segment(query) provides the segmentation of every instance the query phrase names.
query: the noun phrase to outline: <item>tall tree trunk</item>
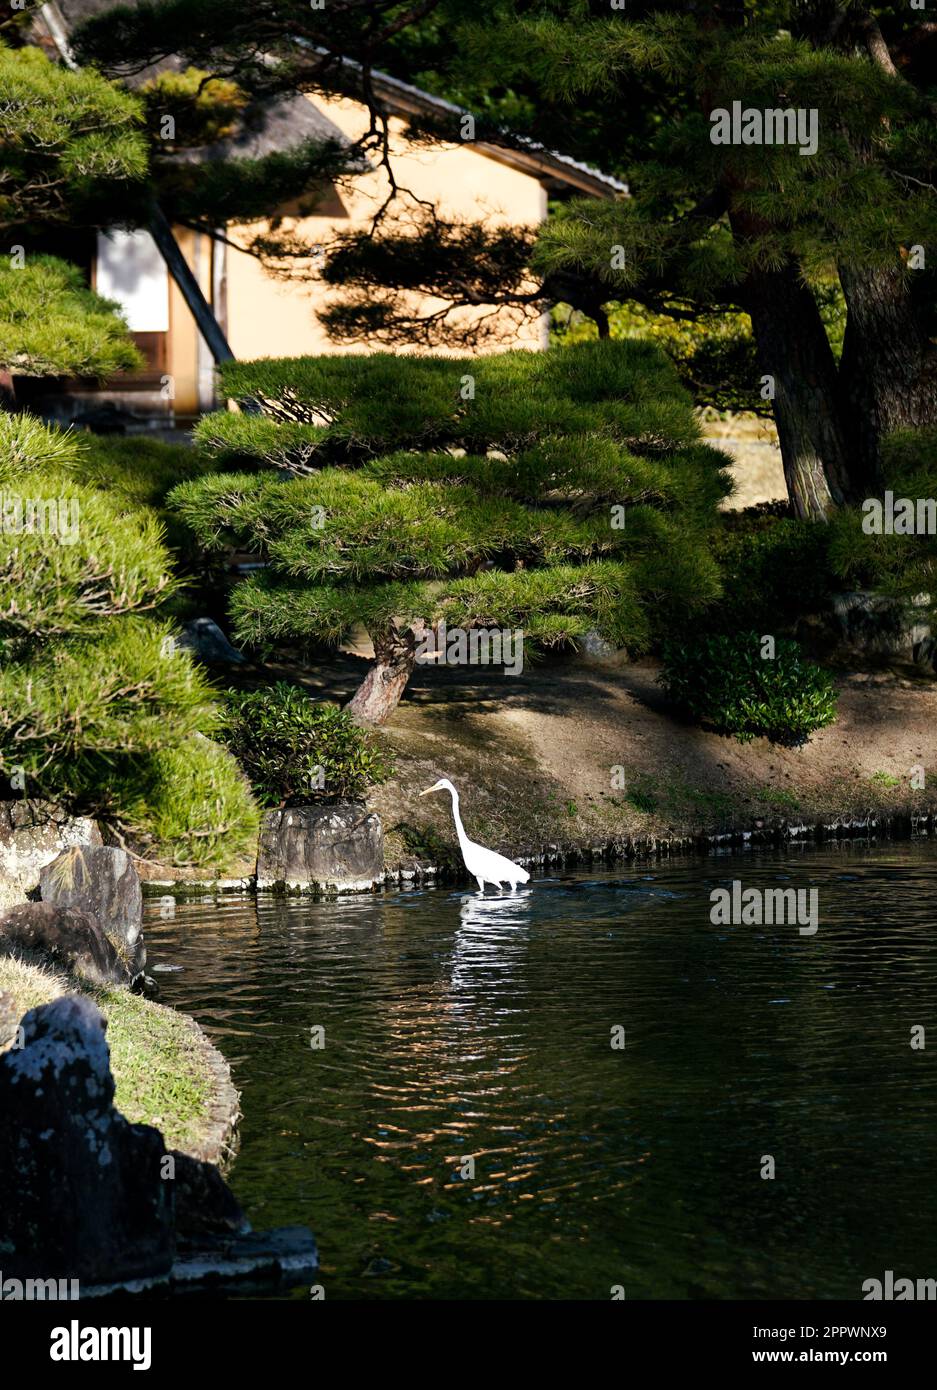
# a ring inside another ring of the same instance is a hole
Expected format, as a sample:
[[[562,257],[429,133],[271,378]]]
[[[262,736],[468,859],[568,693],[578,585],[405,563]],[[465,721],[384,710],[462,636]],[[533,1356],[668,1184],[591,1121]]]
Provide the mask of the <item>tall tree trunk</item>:
[[[356,723],[368,726],[379,726],[384,724],[396,708],[404,692],[415,665],[417,643],[425,630],[423,622],[402,628],[393,620],[373,636],[376,661],[345,708]]]
[[[896,251],[892,265],[874,268],[843,262],[837,267],[848,311],[840,369],[841,387],[854,431],[857,467],[864,480],[864,496],[883,487],[881,449],[882,437],[896,429],[937,424],[937,352],[921,325],[913,302],[910,275]],[[814,41],[850,53],[859,45],[864,46],[874,67],[899,82],[907,82],[896,66],[877,19],[868,6],[856,4],[838,7],[845,22],[828,34],[813,35]],[[858,161],[871,164],[875,158],[870,141],[851,141]],[[840,131],[847,142],[852,138],[845,127]],[[887,130],[888,122],[883,116],[882,127]],[[817,2],[805,9],[817,10]]]
[[[881,438],[894,430],[937,424],[937,354],[918,320],[912,300],[909,274],[897,258],[895,265],[884,269],[841,264],[838,272],[849,312],[839,373],[841,384],[856,431],[856,447],[867,494],[881,491]]]
[[[778,271],[754,270],[744,285],[744,301],[751,318],[762,372],[773,378],[775,394],[773,403],[788,494],[798,517],[822,520],[834,509],[855,498],[856,489],[850,484],[849,443],[840,406],[840,394],[835,361],[813,294],[802,279],[797,264],[790,262]]]

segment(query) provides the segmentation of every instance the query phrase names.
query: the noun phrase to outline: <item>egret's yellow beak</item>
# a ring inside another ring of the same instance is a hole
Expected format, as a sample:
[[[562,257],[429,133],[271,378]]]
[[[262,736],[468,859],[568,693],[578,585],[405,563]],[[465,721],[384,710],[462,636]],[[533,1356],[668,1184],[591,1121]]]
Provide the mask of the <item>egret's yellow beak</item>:
[[[431,793],[439,789],[435,786],[424,790],[419,793],[419,796],[423,796]]]

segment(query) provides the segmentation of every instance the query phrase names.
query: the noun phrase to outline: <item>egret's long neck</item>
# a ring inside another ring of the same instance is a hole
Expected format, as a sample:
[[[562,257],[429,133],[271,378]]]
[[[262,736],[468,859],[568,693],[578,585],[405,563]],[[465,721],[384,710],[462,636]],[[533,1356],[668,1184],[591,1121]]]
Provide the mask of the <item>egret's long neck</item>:
[[[459,806],[459,795],[453,787],[450,792],[452,803],[452,811],[460,846],[464,847],[467,839],[460,815]]]

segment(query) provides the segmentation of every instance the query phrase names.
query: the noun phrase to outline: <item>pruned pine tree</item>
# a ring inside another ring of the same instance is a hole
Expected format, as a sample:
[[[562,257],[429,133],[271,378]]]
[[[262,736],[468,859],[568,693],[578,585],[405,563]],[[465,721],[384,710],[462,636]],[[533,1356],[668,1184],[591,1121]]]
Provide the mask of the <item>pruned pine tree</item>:
[[[533,315],[561,299],[593,317],[602,333],[609,332],[608,305],[630,300],[679,320],[746,313],[758,348],[758,379],[739,390],[765,390],[774,407],[790,499],[798,514],[817,519],[881,486],[884,439],[894,430],[926,427],[937,422],[937,274],[937,133],[932,24],[923,5],[870,5],[857,0],[719,0],[675,6],[668,0],[632,0],[613,9],[605,0],[422,0],[332,0],[320,10],[292,0],[258,16],[218,0],[165,0],[103,15],[78,34],[83,53],[116,72],[164,55],[169,33],[177,54],[254,92],[348,90],[371,104],[374,122],[361,151],[387,162],[386,120],[367,78],[376,66],[419,83],[473,113],[476,139],[507,146],[531,138],[628,180],[633,197],[601,206],[590,200],[571,201],[532,246],[530,231],[464,227],[411,205],[412,236],[383,224],[340,240],[323,274],[349,289],[347,305],[330,307],[329,327],[336,335],[367,342],[452,344],[460,330],[459,306],[507,306]],[[714,143],[712,116],[737,106],[743,111],[816,114],[817,148],[795,138],[778,144],[738,131],[729,143]],[[845,300],[847,320],[841,355],[820,311],[832,285]],[[462,143],[461,113],[423,128],[424,137]],[[308,272],[308,249],[280,234],[280,263]],[[439,296],[429,318],[414,316],[408,290]],[[258,247],[269,260],[277,260],[276,229]],[[478,319],[462,317],[462,331],[478,334]]]
[[[478,113],[477,138],[508,146],[520,136],[537,139],[627,179],[633,196],[608,203],[578,198],[563,205],[538,234],[456,225],[432,215],[403,234],[348,233],[325,261],[323,276],[348,294],[328,310],[328,329],[345,340],[439,344],[456,341],[461,306],[507,305],[531,315],[562,299],[589,315],[608,334],[610,305],[631,301],[685,323],[747,313],[757,346],[758,363],[726,362],[728,370],[750,372],[735,390],[762,392],[775,411],[789,495],[798,515],[818,519],[881,488],[884,441],[895,430],[926,427],[937,422],[937,131],[933,25],[919,7],[868,5],[852,0],[737,0],[680,6],[637,0],[612,12],[606,3],[535,1],[519,6],[492,0],[439,0],[418,41],[404,31],[394,39],[395,53],[415,52],[424,84]],[[823,311],[832,289],[845,306],[845,334]],[[438,296],[430,315],[414,317],[410,290]],[[459,142],[459,115],[437,121],[438,138]],[[760,118],[717,129],[737,109]],[[767,112],[781,118],[779,140],[764,126]]]
[[[78,435],[47,428],[29,415],[0,414],[0,492],[3,498],[3,525],[0,529],[0,781],[16,795],[47,800],[102,818],[128,845],[179,864],[225,867],[251,847],[259,819],[245,780],[230,753],[211,738],[221,717],[211,684],[186,653],[177,649],[159,609],[175,588],[156,513],[84,483],[86,446]]]
[[[224,471],[178,486],[169,498],[207,551],[250,550],[265,567],[235,587],[230,611],[238,642],[266,649],[280,642],[340,642],[360,622],[371,636],[376,660],[347,708],[361,723],[385,723],[407,686],[421,640],[435,627],[519,629],[534,649],[573,646],[589,631],[638,653],[673,616],[701,610],[717,596],[720,582],[707,545],[719,501],[730,490],[725,455],[701,443],[690,403],[667,359],[653,346],[635,342],[595,342],[546,353],[512,352],[473,360],[379,355],[231,363],[221,373],[226,396],[260,406],[262,414],[211,414],[198,427],[199,443]]]
[[[131,339],[119,307],[88,289],[78,268],[56,258],[47,256],[24,257],[21,265],[15,260],[0,259],[0,372],[22,377],[65,376],[104,378],[119,370],[132,370],[142,365],[142,359]]]

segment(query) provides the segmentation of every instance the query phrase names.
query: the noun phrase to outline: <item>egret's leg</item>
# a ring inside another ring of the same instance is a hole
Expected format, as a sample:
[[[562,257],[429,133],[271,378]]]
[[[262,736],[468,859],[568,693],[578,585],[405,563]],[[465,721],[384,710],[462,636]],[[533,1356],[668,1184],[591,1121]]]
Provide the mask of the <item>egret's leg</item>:
[[[478,885],[479,893],[484,896],[485,881],[483,877],[476,875]]]

